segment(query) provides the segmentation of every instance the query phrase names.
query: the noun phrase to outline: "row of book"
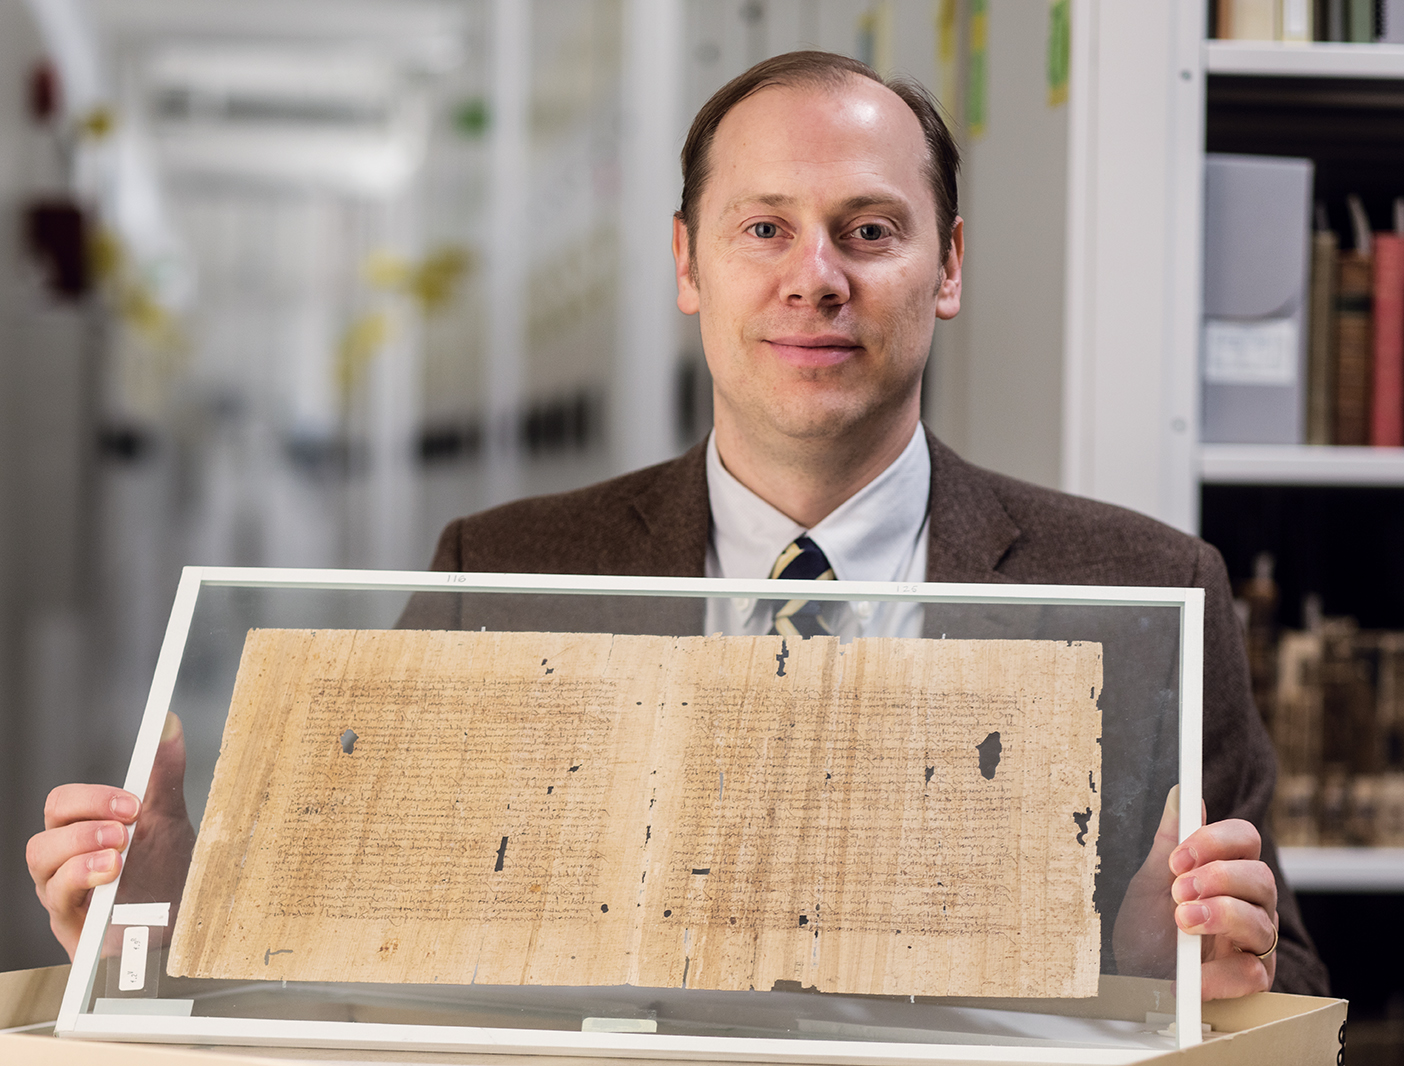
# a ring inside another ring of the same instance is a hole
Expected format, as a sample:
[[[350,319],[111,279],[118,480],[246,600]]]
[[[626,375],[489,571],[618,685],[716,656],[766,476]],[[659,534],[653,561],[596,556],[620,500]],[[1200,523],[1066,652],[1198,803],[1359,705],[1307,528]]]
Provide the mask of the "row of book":
[[[1353,233],[1353,248],[1343,248],[1336,232],[1328,227],[1324,205],[1317,204],[1317,228],[1313,235],[1308,316],[1306,444],[1404,446],[1404,199],[1394,201],[1394,232],[1373,233],[1359,197],[1347,197]]]
[[[1254,40],[1278,40],[1292,42],[1322,41],[1363,43],[1404,41],[1404,3],[1399,0],[1210,0],[1209,23],[1215,37],[1223,39]]]
[[[1377,234],[1359,196],[1350,195],[1341,203],[1312,200],[1316,166],[1307,158],[1210,153],[1205,157],[1203,334],[1201,439],[1207,443],[1404,446],[1404,198],[1394,201],[1392,228]],[[1331,217],[1349,220],[1339,233],[1331,226]]]
[[[1267,595],[1261,569],[1241,600],[1248,625],[1248,648],[1255,701],[1267,724],[1278,755],[1279,773],[1272,814],[1274,834],[1280,846],[1404,846],[1404,632],[1362,630],[1350,618],[1323,618],[1309,607],[1307,630],[1274,633],[1263,609]]]

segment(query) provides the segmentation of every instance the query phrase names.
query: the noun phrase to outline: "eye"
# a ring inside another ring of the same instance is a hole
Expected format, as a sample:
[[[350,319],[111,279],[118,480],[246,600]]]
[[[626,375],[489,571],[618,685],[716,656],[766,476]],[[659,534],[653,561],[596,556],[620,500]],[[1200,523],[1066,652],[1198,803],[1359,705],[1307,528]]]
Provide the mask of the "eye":
[[[754,235],[763,239],[770,239],[779,235],[779,231],[778,227],[775,223],[762,221],[753,224],[750,228]]]
[[[857,228],[855,232],[859,238],[865,241],[874,241],[882,239],[888,235],[887,228],[879,223],[865,223]]]

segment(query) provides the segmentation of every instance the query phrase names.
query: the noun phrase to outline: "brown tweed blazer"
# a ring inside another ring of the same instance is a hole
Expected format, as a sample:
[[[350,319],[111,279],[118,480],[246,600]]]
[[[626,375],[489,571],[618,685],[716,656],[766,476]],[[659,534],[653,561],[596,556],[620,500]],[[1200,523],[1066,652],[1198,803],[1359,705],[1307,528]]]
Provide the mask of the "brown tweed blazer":
[[[1279,879],[1281,932],[1275,990],[1326,995],[1328,979],[1281,874],[1266,822],[1276,772],[1272,746],[1251,700],[1245,653],[1223,562],[1213,547],[1137,513],[1027,484],[968,464],[928,433],[932,462],[928,580],[943,582],[1004,582],[1202,587],[1206,590],[1204,666],[1204,794],[1210,820],[1244,817],[1264,833],[1264,857]],[[703,445],[674,460],[574,492],[522,500],[450,523],[440,539],[432,565],[435,570],[653,576],[704,576],[710,520]],[[1156,728],[1118,736],[1112,714],[1104,715],[1102,849],[1097,905],[1103,916],[1104,959],[1110,959],[1110,927],[1126,883],[1149,848],[1170,781],[1115,780],[1115,767],[1147,765],[1165,743],[1175,744],[1174,700],[1164,674],[1147,678],[1144,664],[1158,649],[1128,640],[1124,623],[1100,632],[1094,623],[1086,636],[1107,643],[1104,705],[1163,705]],[[406,619],[425,627],[477,628],[485,619],[512,629],[514,624],[482,606],[468,620],[460,596],[435,601],[423,597]],[[993,635],[986,618],[943,618],[939,627],[954,636]],[[700,609],[695,616],[658,617],[651,632],[701,632]],[[1134,665],[1117,676],[1112,648],[1118,641]],[[1110,842],[1130,841],[1123,854]]]

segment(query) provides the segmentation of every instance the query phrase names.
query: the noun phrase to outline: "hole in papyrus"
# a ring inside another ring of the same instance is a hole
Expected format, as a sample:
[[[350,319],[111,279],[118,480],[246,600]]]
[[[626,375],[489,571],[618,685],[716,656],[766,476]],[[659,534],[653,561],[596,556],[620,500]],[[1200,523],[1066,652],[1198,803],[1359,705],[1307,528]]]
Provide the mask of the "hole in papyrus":
[[[1082,812],[1073,811],[1072,815],[1073,819],[1079,828],[1076,839],[1078,844],[1085,847],[1086,843],[1085,837],[1089,829],[1089,825],[1092,812],[1090,807]]]
[[[979,767],[981,775],[987,780],[993,780],[1002,752],[1000,733],[996,731],[990,733],[976,748],[979,755]]]

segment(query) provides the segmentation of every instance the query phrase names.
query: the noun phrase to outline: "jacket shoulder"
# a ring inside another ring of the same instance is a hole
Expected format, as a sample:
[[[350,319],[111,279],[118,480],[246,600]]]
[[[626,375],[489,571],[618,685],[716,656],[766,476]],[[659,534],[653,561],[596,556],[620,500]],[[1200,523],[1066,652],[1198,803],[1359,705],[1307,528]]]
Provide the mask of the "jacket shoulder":
[[[1198,538],[1132,510],[1046,488],[977,468],[977,473],[1020,531],[998,569],[1015,580],[1081,584],[1187,586],[1223,579],[1223,565],[1216,550]]]
[[[574,491],[522,499],[452,521],[441,534],[430,569],[490,572],[656,575],[700,573],[705,561],[708,510],[706,497],[704,453],[700,445],[677,458]],[[701,533],[695,528],[700,511]]]

